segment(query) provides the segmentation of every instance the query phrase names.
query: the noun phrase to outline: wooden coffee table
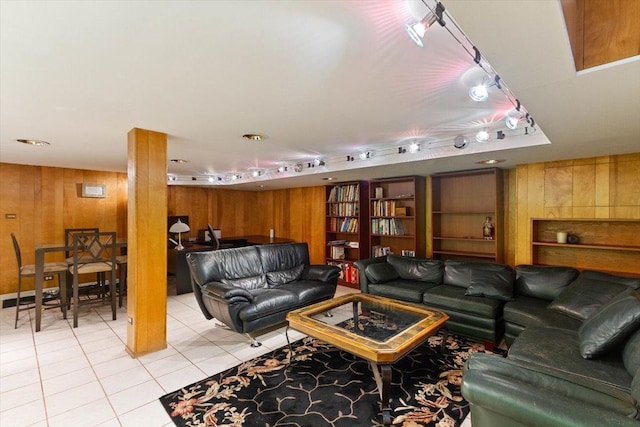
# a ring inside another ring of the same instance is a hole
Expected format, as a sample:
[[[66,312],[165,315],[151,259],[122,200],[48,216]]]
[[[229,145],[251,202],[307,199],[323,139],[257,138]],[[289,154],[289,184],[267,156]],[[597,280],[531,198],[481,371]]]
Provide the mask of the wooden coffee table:
[[[390,404],[391,366],[438,331],[444,327],[448,317],[445,313],[391,299],[365,294],[351,294],[318,303],[289,312],[287,318],[290,327],[369,361],[380,393],[383,422],[386,426],[391,423]],[[341,319],[327,316],[327,312],[340,310],[349,309],[350,319],[346,321],[357,327],[348,328],[339,325]],[[445,335],[442,345],[447,341]]]

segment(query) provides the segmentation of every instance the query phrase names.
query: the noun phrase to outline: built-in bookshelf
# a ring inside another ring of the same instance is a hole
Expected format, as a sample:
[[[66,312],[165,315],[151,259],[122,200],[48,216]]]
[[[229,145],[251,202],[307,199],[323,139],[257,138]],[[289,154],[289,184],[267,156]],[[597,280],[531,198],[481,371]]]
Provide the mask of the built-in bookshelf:
[[[473,170],[435,174],[430,177],[431,201],[431,233],[430,256],[437,259],[446,259],[497,262],[503,262],[503,191],[502,170],[497,167]],[[485,230],[485,225],[488,221],[490,230]]]
[[[543,265],[561,265],[572,266],[579,269],[589,269],[605,271],[613,273],[640,276],[640,219],[617,219],[611,218],[603,219],[549,218],[532,218],[532,263]],[[575,236],[575,243],[558,243],[557,238],[558,231]]]
[[[359,289],[359,272],[352,262],[368,257],[368,236],[369,232],[368,215],[368,182],[363,181],[347,182],[326,186],[326,264],[335,265],[341,268],[340,284]]]
[[[369,251],[368,256],[379,256],[391,253],[400,255],[424,257],[426,244],[425,213],[425,178],[417,176],[373,180],[369,182],[369,203],[370,223]]]

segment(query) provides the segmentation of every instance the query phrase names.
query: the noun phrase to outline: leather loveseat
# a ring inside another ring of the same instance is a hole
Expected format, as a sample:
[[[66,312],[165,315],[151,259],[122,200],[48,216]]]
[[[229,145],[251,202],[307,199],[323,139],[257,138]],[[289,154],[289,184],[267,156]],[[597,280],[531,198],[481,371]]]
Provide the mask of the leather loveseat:
[[[483,354],[475,354],[470,357],[463,377],[462,394],[470,403],[474,427],[569,426],[640,426],[640,292],[640,280],[593,271],[578,272],[566,267],[518,266],[514,298],[503,307],[507,332],[506,339],[511,345],[507,359]]]
[[[402,257],[394,254],[367,259],[354,262],[360,272],[360,286],[362,292],[425,305],[445,312],[451,318],[446,324],[451,331],[479,340],[488,341],[498,344],[502,338],[504,331],[503,308],[505,301],[511,299],[515,274],[510,266],[504,264],[427,259]]]
[[[252,332],[284,322],[289,311],[334,297],[340,269],[338,267],[323,265],[309,265],[308,247],[306,243],[292,243],[290,244],[277,244],[188,253],[186,257],[190,269],[192,285],[196,299],[206,319],[216,319],[235,331],[247,335],[251,340],[252,347],[260,345],[251,334]]]

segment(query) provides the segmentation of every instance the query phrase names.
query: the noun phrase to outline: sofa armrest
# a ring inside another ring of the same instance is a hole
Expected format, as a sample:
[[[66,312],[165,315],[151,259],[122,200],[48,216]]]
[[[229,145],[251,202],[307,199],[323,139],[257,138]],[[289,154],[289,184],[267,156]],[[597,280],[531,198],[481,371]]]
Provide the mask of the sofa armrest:
[[[499,418],[507,418],[519,425],[540,425],[551,426],[584,425],[603,426],[615,425],[626,426],[637,425],[638,410],[630,394],[612,387],[603,387],[594,380],[592,388],[588,381],[575,382],[529,367],[525,364],[493,355],[481,354],[474,354],[467,363],[463,377],[462,394],[472,405],[472,419],[474,406],[482,409],[484,422],[477,426],[489,425]],[[496,419],[488,419],[487,414],[493,414]],[[595,420],[600,420],[601,424],[593,424]],[[481,420],[474,418],[474,425]]]
[[[219,282],[209,282],[201,287],[203,295],[206,295],[220,301],[232,302],[241,302],[239,301],[253,302],[253,297],[250,292],[243,288],[232,285]]]
[[[301,275],[301,279],[306,280],[313,280],[320,281],[333,284],[337,284],[337,280],[341,269],[335,266],[325,265],[306,265]]]
[[[369,281],[365,273],[366,267],[373,264],[382,263],[386,263],[387,259],[386,255],[383,256],[370,258],[356,261],[354,265],[358,268],[359,272],[360,288],[362,293],[369,293],[368,290]]]

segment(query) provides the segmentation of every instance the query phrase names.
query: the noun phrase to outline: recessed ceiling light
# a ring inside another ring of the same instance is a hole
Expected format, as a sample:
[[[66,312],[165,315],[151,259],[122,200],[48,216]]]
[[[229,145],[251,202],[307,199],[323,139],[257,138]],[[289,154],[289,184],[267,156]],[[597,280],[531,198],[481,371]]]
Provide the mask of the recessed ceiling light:
[[[267,139],[267,136],[265,135],[249,133],[250,134],[246,134],[242,135],[242,138],[255,142],[265,140],[263,139]]]
[[[494,159],[486,159],[488,160],[484,160],[476,162],[476,163],[481,164],[485,164],[490,165],[505,162],[505,160],[501,159],[500,160]]]
[[[178,164],[184,164],[189,162],[189,160],[183,159],[171,159],[170,162]]]
[[[335,180],[334,179],[333,177],[325,177],[323,178],[322,179],[322,180],[331,181]]]
[[[18,139],[15,141],[29,145],[40,146],[46,146],[50,145],[50,143],[46,141],[41,140],[25,139]]]

